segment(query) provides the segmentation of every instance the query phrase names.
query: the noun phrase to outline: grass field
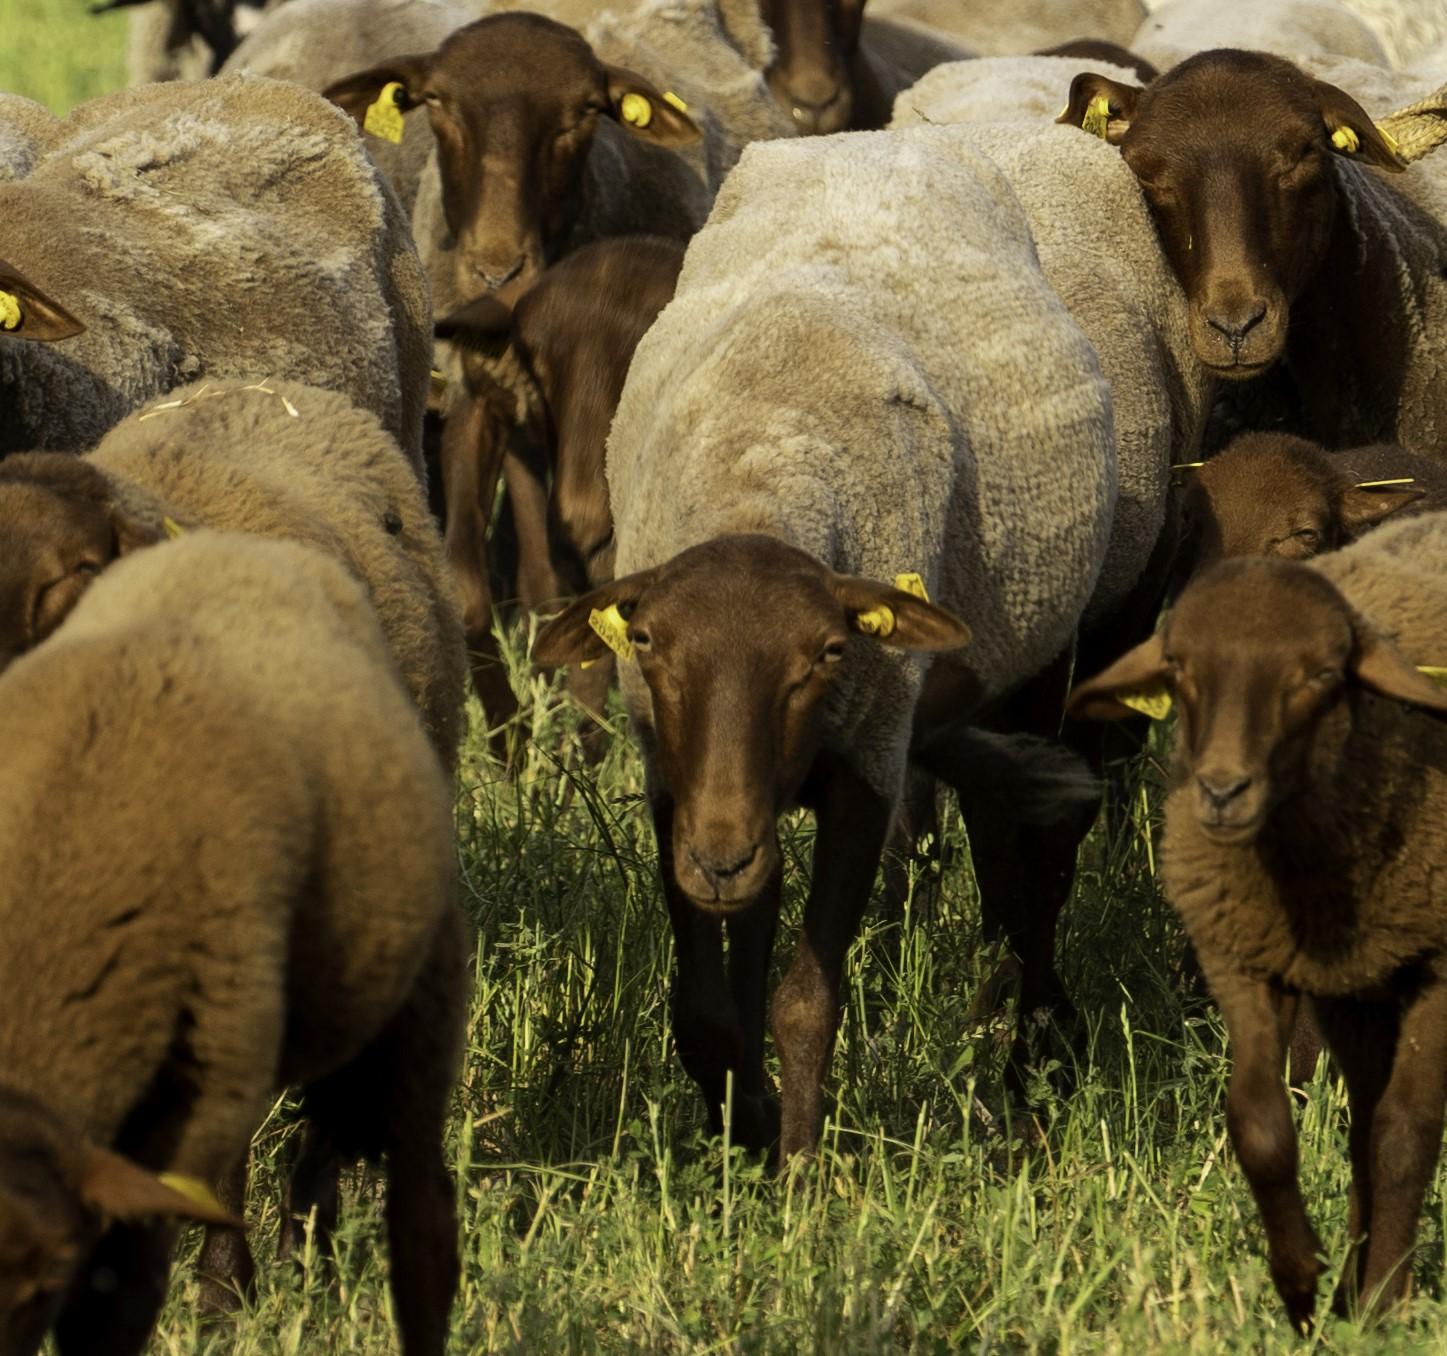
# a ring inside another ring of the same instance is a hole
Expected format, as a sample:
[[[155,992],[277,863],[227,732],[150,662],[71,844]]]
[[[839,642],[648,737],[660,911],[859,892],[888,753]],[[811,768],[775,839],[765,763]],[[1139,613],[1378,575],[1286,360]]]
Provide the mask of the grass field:
[[[1060,946],[1065,977],[1089,1026],[1088,1048],[1066,1097],[1042,1092],[1029,1111],[1009,1111],[1000,1094],[1002,1028],[971,1024],[970,1001],[993,958],[983,953],[959,822],[946,833],[956,858],[927,917],[875,918],[854,951],[832,1087],[837,1099],[817,1163],[785,1185],[743,1154],[700,1135],[700,1101],[671,1054],[666,1006],[670,951],[636,758],[621,737],[594,779],[570,774],[570,719],[553,692],[519,670],[539,737],[515,783],[504,780],[473,738],[458,791],[459,850],[468,909],[477,926],[473,1025],[449,1143],[458,1172],[465,1272],[453,1322],[456,1352],[882,1353],[887,1352],[1440,1352],[1447,1349],[1447,1317],[1440,1302],[1447,1218],[1438,1192],[1429,1199],[1416,1266],[1416,1298],[1387,1325],[1367,1330],[1329,1317],[1305,1340],[1290,1332],[1266,1274],[1256,1213],[1226,1143],[1222,1110],[1227,1064],[1218,1020],[1177,983],[1181,938],[1153,883],[1150,824],[1156,782],[1147,771],[1130,799],[1136,816],[1112,842],[1099,832],[1088,844]],[[336,1274],[313,1255],[302,1269],[266,1265],[276,1230],[277,1162],[291,1126],[280,1113],[259,1135],[251,1219],[262,1274],[256,1303],[236,1322],[200,1324],[186,1251],[152,1350],[171,1354],[381,1353],[393,1350],[377,1183],[360,1175],[349,1184]],[[0,85],[62,107],[122,81],[124,21],[87,19],[83,0],[0,0]],[[1323,1073],[1299,1094],[1303,1181],[1334,1265],[1346,1250],[1344,1105],[1338,1083]],[[798,917],[812,828],[803,819],[789,825],[786,939]]]

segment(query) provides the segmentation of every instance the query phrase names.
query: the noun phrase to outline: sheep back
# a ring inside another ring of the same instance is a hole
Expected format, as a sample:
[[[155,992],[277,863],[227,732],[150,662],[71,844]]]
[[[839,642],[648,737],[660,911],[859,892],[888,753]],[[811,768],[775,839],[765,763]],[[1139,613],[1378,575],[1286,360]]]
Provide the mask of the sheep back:
[[[340,391],[378,416],[421,473],[420,442],[431,360],[431,314],[426,282],[398,205],[360,146],[353,124],[337,108],[295,86],[262,79],[225,78],[199,83],[153,85],[90,101],[64,120],[27,178],[0,186],[5,257],[87,324],[86,332],[57,346],[0,342],[0,378],[8,397],[0,409],[0,449],[80,450],[143,402],[192,379],[269,373]]]
[[[175,391],[161,406],[133,415],[110,432],[88,459],[108,475],[130,516],[159,535],[167,515],[181,524],[288,538],[309,543],[342,564],[365,585],[381,623],[392,656],[445,765],[452,767],[462,730],[466,667],[459,609],[437,531],[414,473],[372,413],[357,409],[336,393],[280,381],[259,383],[209,382]]]
[[[608,462],[620,575],[656,564],[699,542],[730,532],[771,532],[840,570],[887,580],[904,570],[921,572],[934,599],[969,621],[974,641],[957,657],[986,694],[1003,694],[1065,648],[1101,565],[1116,488],[1109,396],[1091,349],[1041,275],[1028,228],[1006,180],[955,131],[923,129],[766,143],[748,148],[687,255],[677,294],[637,349],[610,438]],[[896,793],[923,664],[877,646],[866,646],[832,696],[829,735],[883,793]],[[623,665],[625,697],[643,700],[633,666]]]

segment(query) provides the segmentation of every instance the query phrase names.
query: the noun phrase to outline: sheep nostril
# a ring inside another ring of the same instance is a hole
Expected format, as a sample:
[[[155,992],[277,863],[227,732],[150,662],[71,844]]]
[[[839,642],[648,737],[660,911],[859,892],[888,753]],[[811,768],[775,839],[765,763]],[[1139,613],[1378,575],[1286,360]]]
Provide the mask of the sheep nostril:
[[[1262,302],[1249,315],[1233,314],[1208,315],[1207,320],[1208,324],[1225,338],[1234,351],[1240,347],[1249,333],[1253,330],[1264,320],[1267,308]]]
[[[747,869],[758,858],[759,848],[756,843],[745,854],[727,862],[710,861],[691,848],[689,855],[704,877],[712,883],[727,880],[737,876]]]
[[[1224,808],[1252,785],[1252,778],[1248,776],[1210,776],[1198,773],[1197,782],[1213,807],[1218,810]]]

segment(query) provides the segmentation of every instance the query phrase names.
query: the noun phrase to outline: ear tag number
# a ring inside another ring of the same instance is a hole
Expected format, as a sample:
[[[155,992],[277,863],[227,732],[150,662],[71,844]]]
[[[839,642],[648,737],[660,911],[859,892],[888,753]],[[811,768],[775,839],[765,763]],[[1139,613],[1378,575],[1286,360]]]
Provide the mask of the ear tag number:
[[[10,293],[0,290],[0,327],[7,331],[14,330],[21,324],[22,314],[18,298]]]
[[[401,143],[405,121],[398,105],[402,90],[402,83],[394,81],[384,85],[377,98],[366,110],[363,126],[365,132],[392,143]]]
[[[593,609],[589,616],[589,625],[619,660],[628,661],[634,657],[634,648],[627,635],[627,623],[616,604],[604,609]]]
[[[1162,685],[1121,691],[1113,694],[1116,700],[1126,707],[1139,712],[1154,720],[1164,720],[1169,714],[1172,707],[1172,699],[1168,690]]]

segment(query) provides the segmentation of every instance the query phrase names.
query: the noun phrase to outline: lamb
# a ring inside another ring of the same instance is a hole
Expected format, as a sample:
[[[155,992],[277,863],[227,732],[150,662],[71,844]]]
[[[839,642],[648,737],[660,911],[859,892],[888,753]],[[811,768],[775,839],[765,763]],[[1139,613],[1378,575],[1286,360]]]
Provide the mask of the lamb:
[[[1393,442],[1416,448],[1447,445],[1447,177],[1442,164],[1431,160],[1390,182],[1379,171],[1400,172],[1447,136],[1441,92],[1422,98],[1422,81],[1341,59],[1315,59],[1303,69],[1264,53],[1223,50],[1194,55],[1143,90],[1093,73],[1076,76],[1063,120],[1080,127],[1093,109],[1106,109],[1102,130],[1141,182],[1169,260],[1189,299],[1193,348],[1202,363],[1227,380],[1249,380],[1283,360],[1302,415],[1285,429],[1335,446]],[[1418,101],[1379,122],[1388,107]]]
[[[1274,555],[1289,559],[1305,559],[1346,545],[1391,516],[1447,510],[1447,465],[1387,444],[1330,453],[1309,441],[1282,434],[1251,434],[1240,437],[1190,475],[1183,501],[1185,552],[1189,568],[1199,568],[1219,558],[1243,555]]]
[[[1293,61],[1306,56],[1334,54],[1385,67],[1388,63],[1386,51],[1371,28],[1341,0],[1256,0],[1250,5],[1222,5],[1216,0],[1172,0],[1145,19],[1130,45],[1163,70],[1200,51],[1227,47],[1269,52]]]
[[[1006,181],[957,129],[921,129],[757,144],[747,150],[686,257],[677,295],[639,345],[610,435],[608,462],[619,578],[581,598],[539,633],[533,658],[547,665],[619,656],[623,694],[644,752],[664,890],[677,943],[673,1025],[683,1066],[700,1085],[717,1131],[728,1073],[734,1074],[734,1142],[766,1148],[780,1123],[763,1070],[766,976],[783,880],[774,817],[792,801],[816,809],[819,838],[802,939],[773,1001],[773,1029],[782,1064],[781,1152],[786,1160],[815,1144],[839,1006],[840,967],[865,907],[911,755],[958,783],[963,722],[1009,694],[1066,650],[1102,563],[1115,496],[1110,400],[1092,349],[1041,275],[1025,219]],[[727,975],[719,922],[731,937]]]
[[[313,1130],[354,1154],[386,1159],[391,1280],[404,1353],[442,1356],[458,1269],[454,1190],[443,1155],[442,1130],[463,1043],[465,992],[449,786],[398,683],[364,591],[338,566],[301,545],[201,531],[125,560],[93,585],[62,630],[0,678],[0,728],[8,756],[0,783],[0,831],[7,867],[0,897],[6,941],[0,960],[7,1010],[0,1036],[0,1316],[8,1352],[30,1356],[53,1327],[61,1349],[140,1353],[162,1300],[175,1219],[238,1227],[205,1188],[241,1161],[278,1088],[298,1087]]]
[[[298,540],[334,558],[367,587],[394,661],[445,766],[453,767],[463,727],[465,661],[460,617],[440,541],[416,476],[377,419],[334,393],[285,382],[208,382],[174,391],[169,399],[124,421],[84,458],[63,454],[15,455],[0,464],[0,666],[23,653],[60,628],[96,576],[133,551],[167,540],[169,533],[201,526]]]
[[[1419,1209],[1440,1151],[1447,1062],[1447,987],[1444,983],[1447,835],[1447,694],[1413,666],[1440,666],[1447,627],[1447,516],[1437,512],[1380,529],[1359,543],[1309,563],[1254,557],[1219,562],[1191,583],[1157,635],[1075,690],[1071,704],[1077,714],[1114,719],[1143,693],[1169,695],[1182,711],[1160,861],[1165,891],[1184,922],[1227,1023],[1234,1057],[1227,1124],[1267,1232],[1272,1277],[1293,1322],[1304,1329],[1314,1309],[1321,1248],[1300,1195],[1290,1105],[1281,1080],[1284,1040],[1304,995],[1346,1077],[1352,1119],[1349,1233],[1354,1241],[1336,1303],[1380,1310],[1405,1294]]]
[[[62,344],[18,344],[5,337],[14,327],[0,322],[0,454],[29,449],[82,450],[142,403],[194,379],[271,375],[337,390],[378,417],[421,473],[421,428],[431,368],[431,316],[426,281],[400,209],[339,112],[314,95],[277,81],[225,79],[152,86],[84,103],[59,124],[26,177],[0,184],[0,256],[85,327]]]
[[[1146,7],[1138,0],[969,0],[872,0],[872,12],[882,17],[926,26],[960,40],[965,46],[984,56],[1015,56],[1086,37],[1127,45],[1145,17]]]
[[[459,487],[447,521],[447,551],[465,600],[463,618],[470,653],[486,654],[491,641],[492,606],[486,540],[498,476],[507,456],[519,542],[524,596],[544,601],[582,592],[613,578],[613,529],[604,466],[606,440],[636,346],[674,292],[684,253],[679,244],[656,237],[620,237],[584,246],[551,267],[513,310],[486,296],[438,325],[438,335],[460,342],[483,424],[445,446],[464,463],[443,470],[449,487]],[[613,671],[607,662],[569,673],[572,696],[587,712],[600,712]],[[483,674],[479,692],[489,713],[506,705],[485,683],[506,681],[499,667],[494,678]],[[524,393],[522,401],[492,383],[499,362],[518,373],[513,386]]]

